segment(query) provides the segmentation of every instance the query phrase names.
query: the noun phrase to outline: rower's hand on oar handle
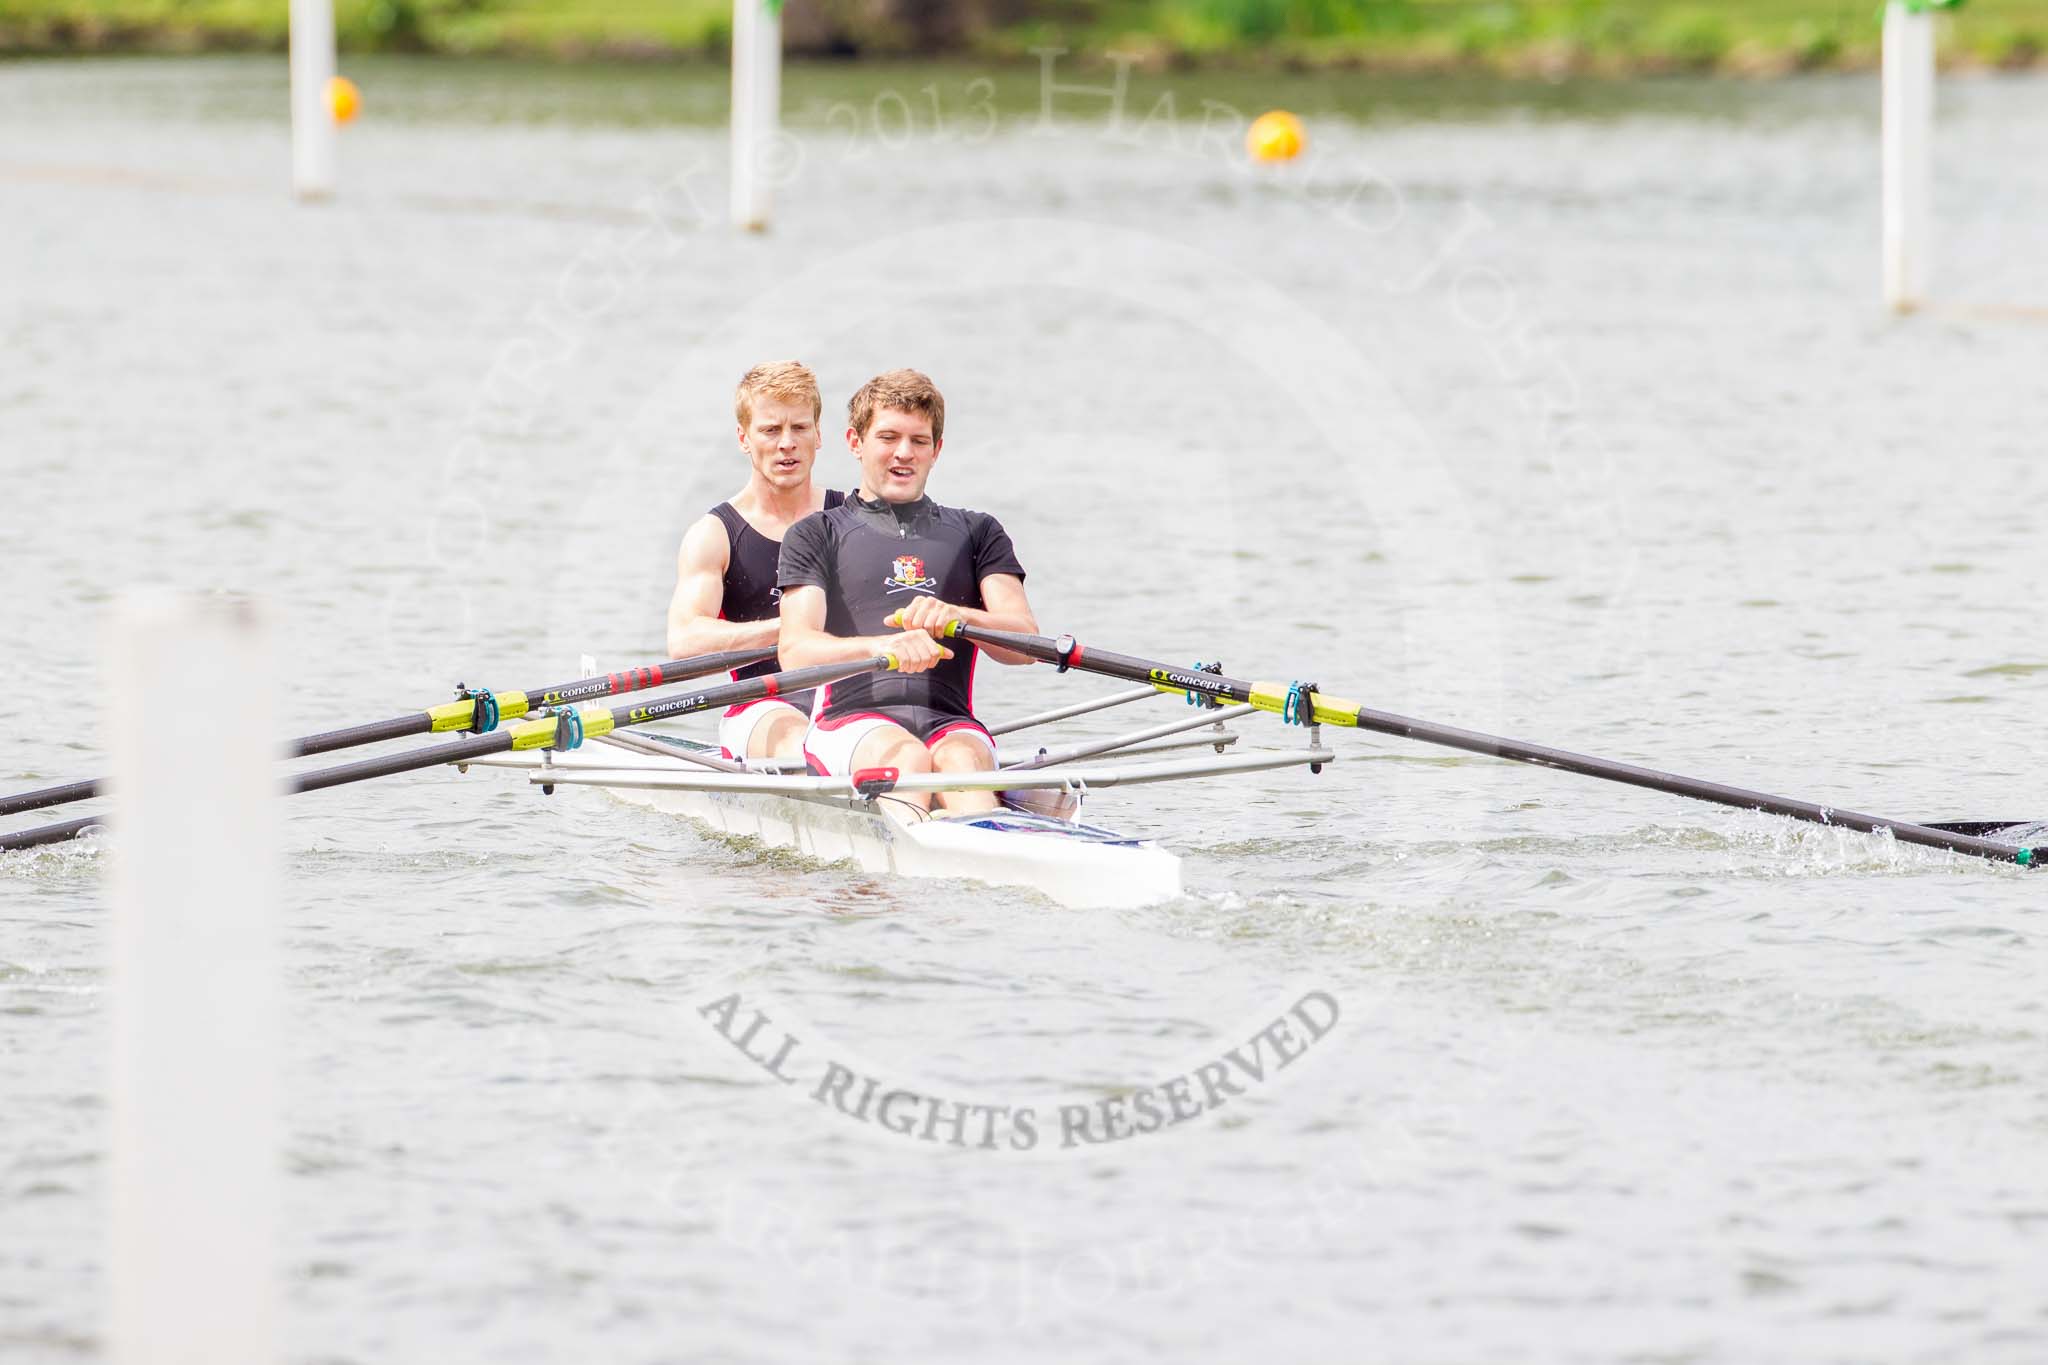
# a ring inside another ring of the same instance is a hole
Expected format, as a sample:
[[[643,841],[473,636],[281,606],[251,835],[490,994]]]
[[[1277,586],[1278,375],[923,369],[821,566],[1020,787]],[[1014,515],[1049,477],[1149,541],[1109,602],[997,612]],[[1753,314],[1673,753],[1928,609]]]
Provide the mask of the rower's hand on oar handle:
[[[889,623],[905,631],[923,631],[935,639],[948,637],[955,623],[962,621],[961,608],[932,597],[917,597],[891,615]]]
[[[953,657],[953,651],[941,645],[929,634],[920,630],[908,630],[897,636],[887,637],[881,642],[884,651],[896,660],[896,671],[913,674],[926,671]]]

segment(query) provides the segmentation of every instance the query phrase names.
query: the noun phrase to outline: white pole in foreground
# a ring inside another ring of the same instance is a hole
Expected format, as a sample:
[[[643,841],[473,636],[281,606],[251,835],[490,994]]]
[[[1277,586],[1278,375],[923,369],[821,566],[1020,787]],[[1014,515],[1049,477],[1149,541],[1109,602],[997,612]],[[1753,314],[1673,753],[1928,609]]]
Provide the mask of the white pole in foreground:
[[[1886,7],[1883,32],[1883,155],[1884,287],[1887,306],[1896,312],[1912,312],[1926,296],[1931,218],[1932,138],[1936,71],[1934,17],[1924,5],[1890,0]]]
[[[277,1222],[280,1155],[276,1095],[280,981],[275,926],[281,872],[270,645],[262,615],[250,603],[152,592],[121,599],[109,635],[113,817],[110,1007],[110,1359],[117,1365],[186,1361],[223,1365],[267,1365],[276,1360]],[[218,703],[235,698],[231,720]]]
[[[782,47],[781,0],[734,0],[731,121],[732,139],[732,213],[734,225],[755,233],[768,229],[773,196],[766,173],[779,126]]]
[[[300,199],[322,199],[335,192],[337,129],[327,104],[329,83],[336,74],[336,45],[333,0],[289,0],[289,47],[294,191]]]

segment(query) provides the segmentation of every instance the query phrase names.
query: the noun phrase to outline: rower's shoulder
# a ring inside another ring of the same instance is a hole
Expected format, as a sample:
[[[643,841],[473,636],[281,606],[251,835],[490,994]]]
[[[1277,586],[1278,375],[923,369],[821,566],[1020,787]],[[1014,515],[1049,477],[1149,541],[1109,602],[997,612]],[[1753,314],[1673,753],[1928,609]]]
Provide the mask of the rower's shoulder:
[[[743,504],[748,500],[743,492],[711,507],[693,525],[693,531],[716,524],[727,537],[736,537],[740,531],[752,524],[752,513]]]
[[[749,532],[771,543],[778,543],[791,528],[833,506],[831,490],[826,490],[826,500],[819,506],[801,513],[792,521],[784,523],[767,508],[763,507],[749,489],[712,509],[709,515],[722,523],[731,539],[736,542],[742,534]]]
[[[712,566],[722,570],[730,558],[732,528],[720,511],[731,511],[730,503],[723,503],[694,520],[684,533],[678,556],[684,565]]]
[[[1002,530],[1002,523],[995,514],[973,508],[948,506],[942,504],[937,506],[940,518],[960,525],[974,533],[984,533],[990,529]]]

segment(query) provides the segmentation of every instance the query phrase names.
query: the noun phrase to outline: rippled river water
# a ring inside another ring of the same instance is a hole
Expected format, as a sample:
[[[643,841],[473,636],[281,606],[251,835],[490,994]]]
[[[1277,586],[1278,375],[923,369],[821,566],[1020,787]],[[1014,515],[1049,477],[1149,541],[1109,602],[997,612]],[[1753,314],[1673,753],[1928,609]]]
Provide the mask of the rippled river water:
[[[0,65],[0,555],[0,774],[10,788],[99,770],[98,633],[111,595],[140,581],[263,593],[278,610],[292,734],[435,702],[458,677],[507,687],[573,676],[578,654],[653,660],[680,529],[743,479],[724,415],[733,377],[759,358],[807,358],[835,404],[880,367],[930,369],[952,413],[936,494],[1000,513],[1018,542],[1041,621],[1106,647],[1323,685],[1383,708],[1907,818],[2048,818],[2042,759],[2048,320],[2048,82],[1960,78],[1943,86],[1938,311],[1899,323],[1878,312],[1876,86],[1868,79],[1506,90],[1182,76],[1138,78],[1122,108],[1030,69],[793,70],[777,232],[762,240],[726,232],[719,73],[359,64],[368,113],[344,138],[341,198],[317,210],[290,203],[281,60],[191,60]],[[1189,894],[1118,914],[802,864],[582,792],[543,799],[500,773],[421,775],[295,799],[288,820],[286,1342],[295,1361],[771,1360],[2034,1361],[2048,1354],[2046,877],[1347,732],[1330,771],[1098,794],[1090,815],[1185,853]],[[106,1203],[103,853],[72,848],[0,857],[0,1345],[22,1360],[97,1356]],[[1042,1117],[1033,1151],[964,1149],[844,1115],[763,1074],[699,1014],[731,991],[766,1010],[811,1059]],[[1052,1114],[1197,1073],[1305,997],[1336,1020],[1296,1064],[1167,1132],[1067,1149]],[[1232,120],[1283,103],[1310,116],[1312,155],[1280,174],[1241,165]],[[997,670],[977,698],[991,716],[1062,703],[1090,685],[1046,670]]]

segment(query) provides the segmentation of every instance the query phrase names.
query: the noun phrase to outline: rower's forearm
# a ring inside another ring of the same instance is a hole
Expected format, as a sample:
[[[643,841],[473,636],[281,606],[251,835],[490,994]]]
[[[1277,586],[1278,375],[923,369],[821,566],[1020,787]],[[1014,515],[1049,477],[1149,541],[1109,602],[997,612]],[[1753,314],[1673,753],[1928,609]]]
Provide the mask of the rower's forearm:
[[[750,648],[774,649],[778,641],[779,621],[773,618],[760,621],[734,622],[700,617],[682,625],[670,627],[667,638],[670,658],[685,658],[703,654]]]
[[[960,618],[967,624],[978,628],[1020,634],[1038,634],[1038,627],[1034,617],[1029,611],[996,612],[989,609],[957,608]]]
[[[959,608],[960,619],[969,626],[1018,634],[1037,635],[1038,628],[1035,618],[1029,611],[996,612],[984,609]],[[1037,662],[1033,657],[986,645],[978,646],[982,654],[998,663],[1006,665],[1029,665]]]
[[[785,630],[779,644],[779,664],[782,669],[794,669],[834,663],[860,662],[890,652],[890,637],[841,637],[821,631]]]

